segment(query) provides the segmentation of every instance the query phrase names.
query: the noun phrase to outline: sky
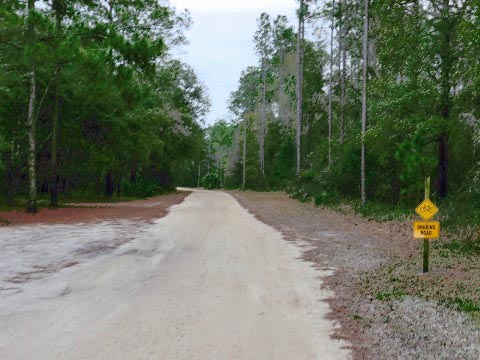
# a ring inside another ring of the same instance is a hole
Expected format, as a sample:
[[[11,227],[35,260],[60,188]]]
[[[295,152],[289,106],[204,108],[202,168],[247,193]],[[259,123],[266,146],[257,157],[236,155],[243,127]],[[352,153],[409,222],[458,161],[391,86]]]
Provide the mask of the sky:
[[[211,124],[220,119],[231,119],[228,109],[228,100],[231,92],[236,89],[242,70],[258,63],[254,48],[253,37],[257,27],[257,19],[264,10],[274,18],[278,15],[284,15],[289,18],[291,25],[295,24],[297,1],[293,0],[170,0],[170,4],[180,11],[186,8],[190,11],[193,22],[192,27],[186,33],[189,44],[178,50],[175,55],[180,57],[186,63],[193,67],[200,80],[206,85],[212,105],[210,113],[206,117],[206,123]]]

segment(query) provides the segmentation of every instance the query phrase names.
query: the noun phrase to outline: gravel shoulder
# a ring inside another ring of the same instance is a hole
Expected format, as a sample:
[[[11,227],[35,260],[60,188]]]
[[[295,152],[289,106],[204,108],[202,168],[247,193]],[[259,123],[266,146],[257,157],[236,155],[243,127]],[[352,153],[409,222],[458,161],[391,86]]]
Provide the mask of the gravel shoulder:
[[[332,275],[325,278],[323,286],[333,291],[335,295],[329,301],[332,310],[329,317],[341,324],[334,336],[349,341],[355,359],[469,359],[476,360],[480,358],[480,325],[479,320],[480,306],[480,257],[449,250],[447,239],[431,244],[431,272],[426,275],[420,274],[422,261],[421,242],[411,238],[411,221],[376,222],[358,216],[344,209],[337,211],[317,207],[309,203],[301,203],[280,192],[262,193],[233,191],[232,195],[246,208],[262,221],[278,229],[289,240],[303,245],[303,258],[312,262],[319,270],[333,269]]]

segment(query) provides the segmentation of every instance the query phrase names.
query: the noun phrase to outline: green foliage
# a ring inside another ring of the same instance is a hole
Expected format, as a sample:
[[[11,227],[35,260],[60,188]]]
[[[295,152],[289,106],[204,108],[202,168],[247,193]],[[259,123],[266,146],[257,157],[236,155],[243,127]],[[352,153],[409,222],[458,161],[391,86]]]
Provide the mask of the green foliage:
[[[221,171],[217,168],[213,168],[202,178],[201,183],[204,188],[209,189],[218,189],[221,187],[222,179]]]
[[[269,181],[269,186],[273,189],[285,189],[291,180],[295,175],[295,141],[294,132],[286,126],[283,126],[277,122],[273,122],[269,124],[267,134],[265,145],[266,151],[266,161],[268,165],[266,168],[266,176]]]
[[[159,183],[153,180],[143,179],[142,177],[138,177],[133,181],[128,181],[124,183],[123,188],[123,194],[128,197],[145,197],[143,198],[150,197],[156,195],[162,194],[165,190],[165,189],[161,187]]]
[[[400,300],[404,298],[406,294],[400,289],[394,288],[392,292],[380,292],[375,295],[375,298],[378,300],[383,301]]]
[[[460,311],[469,313],[470,312],[480,312],[480,304],[479,302],[475,302],[469,299],[465,299],[457,297],[453,298],[445,299],[442,303],[442,304]]]
[[[219,145],[224,160],[221,165],[226,176],[224,186],[242,188],[244,169],[246,174],[246,188],[257,190],[286,190],[301,201],[314,200],[316,204],[332,206],[344,202],[351,204],[356,212],[380,220],[394,219],[410,213],[423,197],[424,178],[429,175],[432,180],[432,196],[444,212],[443,225],[453,232],[464,224],[474,227],[480,223],[480,176],[478,155],[480,142],[480,36],[478,30],[480,23],[480,6],[475,2],[447,2],[440,0],[421,2],[399,2],[380,0],[371,3],[369,37],[370,41],[367,86],[367,129],[364,140],[366,151],[366,205],[360,202],[362,71],[362,40],[364,20],[363,8],[354,2],[335,3],[334,20],[336,34],[343,35],[334,37],[333,54],[330,58],[330,44],[305,40],[304,49],[301,151],[301,170],[297,175],[295,168],[296,99],[295,95],[297,35],[281,15],[272,22],[268,14],[262,14],[254,40],[260,65],[249,67],[243,72],[237,89],[231,95],[230,107],[236,119],[231,143]],[[265,180],[260,172],[258,156],[260,132],[262,81],[261,64],[267,60],[267,129],[265,141]],[[329,22],[334,3],[327,0],[314,11],[309,7],[310,13],[323,15]],[[462,234],[465,249],[476,249],[480,240],[477,236]],[[243,126],[248,117],[247,158],[243,164]],[[330,94],[332,99],[332,128],[328,124]],[[330,65],[333,69],[331,86],[329,85]],[[446,145],[446,152],[441,149],[443,138]],[[441,182],[446,182],[447,189],[442,189]],[[444,199],[447,190],[450,196]]]
[[[210,105],[203,87],[190,67],[170,55],[170,49],[184,42],[183,30],[191,24],[188,13],[178,14],[170,7],[154,0],[137,0],[134,7],[130,2],[70,1],[58,0],[38,6],[34,15],[36,40],[34,48],[29,48],[25,34],[26,15],[23,1],[10,0],[0,3],[0,164],[0,188],[9,193],[24,195],[27,190],[27,137],[26,117],[30,85],[28,81],[30,69],[29,57],[33,56],[36,66],[37,105],[35,109],[37,148],[37,186],[41,196],[51,190],[53,120],[56,95],[59,101],[59,110],[57,136],[58,176],[59,192],[65,197],[75,194],[91,194],[102,196],[109,191],[118,194],[126,193],[130,196],[149,196],[172,189],[176,184],[196,184],[196,168],[206,155],[206,147],[202,119]],[[59,73],[58,88],[54,80],[57,68]],[[60,28],[57,22],[56,14],[60,14]]]

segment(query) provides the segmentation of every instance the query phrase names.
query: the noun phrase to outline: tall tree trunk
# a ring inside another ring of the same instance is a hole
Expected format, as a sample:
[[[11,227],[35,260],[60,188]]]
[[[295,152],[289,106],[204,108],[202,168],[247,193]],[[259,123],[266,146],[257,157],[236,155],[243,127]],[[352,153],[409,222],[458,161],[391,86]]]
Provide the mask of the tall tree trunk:
[[[50,200],[50,206],[54,207],[58,206],[58,144],[58,128],[59,106],[59,82],[60,70],[58,65],[55,70],[54,80],[55,84],[55,95],[53,116],[52,123],[52,133],[51,156],[51,167]]]
[[[111,172],[108,172],[106,176],[105,185],[105,195],[110,198],[114,196],[113,195],[115,188],[114,180],[113,175]]]
[[[247,141],[247,119],[245,116],[244,120],[243,139],[243,166],[242,189],[245,190],[246,186],[246,161]]]
[[[304,26],[304,0],[300,0],[300,7],[298,17],[297,51],[296,68],[297,66],[296,89],[296,101],[297,105],[296,124],[296,171],[297,175],[300,174],[301,164],[301,142],[302,122],[303,112],[302,114],[303,90],[303,48]]]
[[[56,40],[55,63],[54,86],[54,106],[52,122],[52,133],[51,156],[51,169],[50,198],[50,205],[54,207],[58,206],[58,182],[59,178],[58,169],[58,135],[59,109],[59,97],[60,77],[61,67],[60,62],[59,45],[61,40],[62,32],[63,5],[63,0],[54,0],[53,5],[52,6],[55,12],[56,24]]]
[[[199,164],[198,167],[198,173],[197,188],[200,188],[201,180],[200,181],[201,177],[201,164]]]
[[[438,174],[437,187],[438,195],[443,198],[447,197],[448,193],[448,136],[446,128],[450,115],[451,93],[451,73],[454,61],[451,47],[453,27],[454,25],[453,21],[450,17],[450,5],[448,0],[443,0],[442,19],[443,23],[441,27],[442,31],[441,48],[440,54],[441,62],[441,107],[443,124],[441,125],[442,131],[439,136],[438,143]]]
[[[108,57],[110,77],[110,81],[113,81],[114,66],[113,53],[113,7],[115,0],[108,0],[108,18],[109,28],[108,32],[109,40],[109,53]],[[108,169],[105,181],[105,195],[112,198],[115,190],[115,185],[113,175],[110,169],[109,171]]]
[[[12,152],[10,149],[5,152],[4,157],[5,161],[6,179],[5,178],[6,186],[6,201],[7,205],[13,205],[14,202],[15,188],[14,173],[12,156]]]
[[[133,162],[130,168],[130,182],[131,182],[135,183],[137,178],[137,170],[138,166],[137,161],[133,161]]]
[[[443,133],[439,136],[438,157],[438,195],[443,198],[447,197],[448,193],[448,138],[447,134]]]
[[[266,123],[266,59],[262,57],[262,110],[261,114],[260,135],[260,165],[262,177],[262,184],[264,183],[263,179],[265,178],[265,145]]]
[[[362,82],[362,119],[361,142],[361,199],[363,206],[366,201],[366,157],[365,140],[367,121],[367,78],[368,56],[368,35],[369,27],[368,14],[369,0],[364,0],[364,23],[363,46],[363,65],[362,71],[363,75]]]
[[[35,0],[28,0],[28,41],[30,49],[30,93],[27,119],[28,137],[29,142],[28,157],[29,190],[29,199],[27,208],[27,212],[32,213],[37,213],[37,198],[35,162],[36,162],[36,140],[35,136],[36,130],[35,116],[34,114],[36,102],[36,74],[34,54],[35,38],[34,20],[35,12]]]
[[[330,66],[329,89],[329,94],[328,99],[329,103],[328,112],[328,164],[331,165],[332,161],[332,154],[331,150],[332,146],[332,136],[333,114],[333,66],[334,58],[333,53],[334,31],[334,19],[335,5],[335,1],[332,2],[331,23],[330,50]]]
[[[359,41],[355,41],[355,51],[356,55],[353,60],[352,79],[353,83],[353,87],[356,91],[355,90],[355,94],[361,94],[361,86],[360,81],[362,69],[361,63],[362,57],[362,47],[363,45],[361,39],[362,39],[361,35]],[[354,112],[353,121],[354,123],[361,122],[361,106],[359,106],[360,101],[355,96],[354,103]],[[355,1],[355,25],[359,22],[362,15],[362,8],[361,1]]]
[[[340,83],[341,92],[340,103],[340,127],[339,141],[341,145],[344,141],[345,133],[345,110],[346,88],[345,84],[346,80],[347,65],[346,56],[346,17],[344,13],[346,8],[346,4],[345,0],[342,0],[341,5],[341,19],[340,42],[339,47],[341,60]],[[340,71],[340,65],[339,68]]]
[[[108,31],[109,41],[109,54],[108,58],[109,64],[110,77],[114,76],[113,75],[114,66],[113,55],[113,6],[114,0],[109,0],[108,3],[109,8],[108,9],[108,19],[109,27]],[[110,80],[112,80],[111,77]]]

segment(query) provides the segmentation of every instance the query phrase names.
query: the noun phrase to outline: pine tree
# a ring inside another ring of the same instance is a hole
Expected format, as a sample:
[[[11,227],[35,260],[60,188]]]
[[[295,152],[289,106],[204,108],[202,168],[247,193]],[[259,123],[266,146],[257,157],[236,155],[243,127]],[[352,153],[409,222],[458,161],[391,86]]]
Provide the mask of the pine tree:
[[[30,68],[30,90],[28,110],[27,121],[29,146],[28,153],[29,192],[29,199],[27,208],[27,212],[32,213],[37,213],[37,197],[36,174],[36,120],[35,116],[36,106],[36,73],[35,50],[36,43],[35,34],[35,0],[28,0],[27,31],[28,44]]]

